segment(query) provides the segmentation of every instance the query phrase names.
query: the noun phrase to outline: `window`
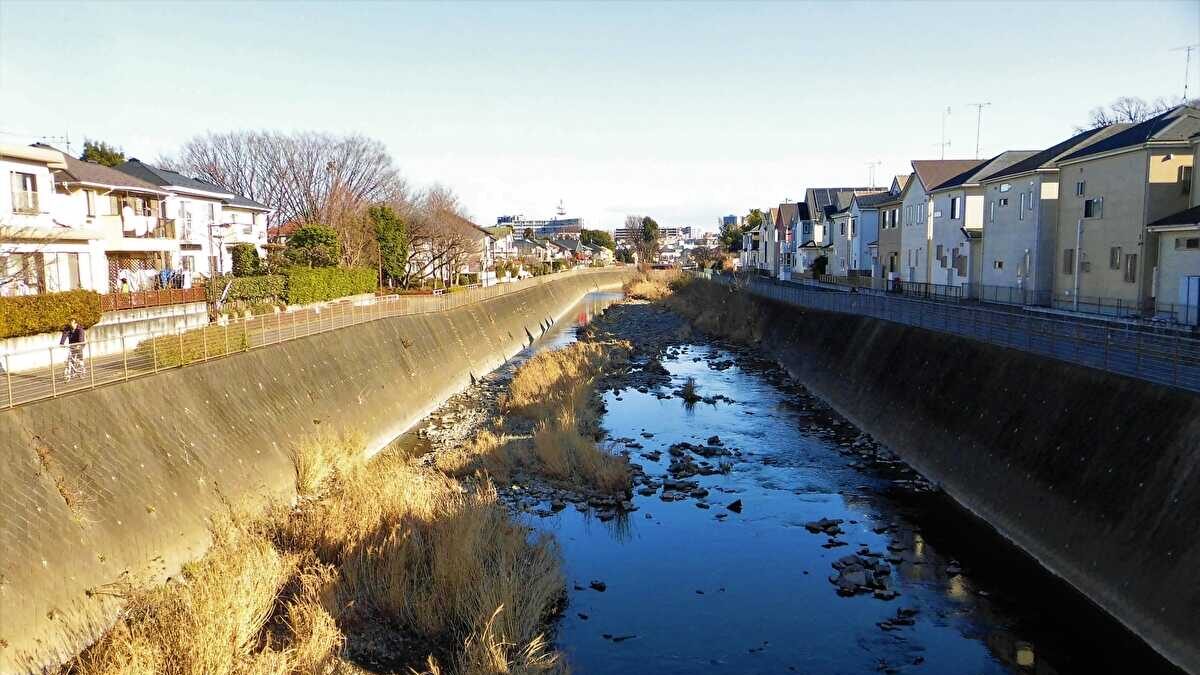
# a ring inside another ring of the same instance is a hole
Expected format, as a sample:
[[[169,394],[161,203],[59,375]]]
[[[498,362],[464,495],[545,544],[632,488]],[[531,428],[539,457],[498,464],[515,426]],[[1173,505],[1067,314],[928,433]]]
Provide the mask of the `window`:
[[[191,255],[186,255],[181,257],[181,265],[183,270],[187,272],[195,272],[195,256]]]
[[[1074,258],[1075,250],[1073,249],[1064,249],[1062,262],[1063,264],[1062,273],[1068,275],[1073,275],[1075,264]]]
[[[1103,215],[1103,198],[1098,196],[1097,198],[1087,199],[1084,202],[1084,218],[1101,218]]]
[[[86,210],[87,216],[92,217],[96,215],[96,206],[95,199],[96,195],[94,191],[90,190],[84,190],[86,205]]]
[[[35,174],[12,172],[11,176],[12,208],[13,213],[34,214],[39,212],[38,197]]]
[[[105,200],[107,207],[107,212],[101,215],[115,216],[120,214],[120,205],[118,197],[114,195],[108,195]]]
[[[1127,254],[1125,257],[1125,262],[1124,281],[1130,283],[1136,283],[1137,271],[1137,254]]]
[[[953,197],[950,201],[950,219],[956,219],[960,218],[962,214],[961,209],[961,205],[962,197]]]
[[[1185,238],[1181,237],[1175,239],[1175,250],[1200,250],[1200,237]]]
[[[1008,206],[1009,202],[1009,200],[1006,196],[1005,198],[1001,198],[998,200],[999,204],[1000,207],[1004,207]]]
[[[1190,194],[1193,174],[1193,166],[1181,166],[1179,169],[1179,179],[1181,183],[1182,194]]]
[[[216,213],[215,204],[209,202],[208,207],[208,223],[216,223]]]
[[[1122,257],[1122,247],[1110,247],[1110,269],[1116,270],[1120,269]]]
[[[843,236],[846,235],[846,223],[847,222],[843,221],[839,224],[839,234]]]
[[[1076,183],[1075,192],[1076,196],[1084,196],[1085,192],[1085,181],[1079,181]]]
[[[995,223],[995,214],[996,202],[992,200],[989,204],[989,222]]]
[[[993,269],[998,270],[1003,270],[1004,264],[1002,260],[993,260]]]

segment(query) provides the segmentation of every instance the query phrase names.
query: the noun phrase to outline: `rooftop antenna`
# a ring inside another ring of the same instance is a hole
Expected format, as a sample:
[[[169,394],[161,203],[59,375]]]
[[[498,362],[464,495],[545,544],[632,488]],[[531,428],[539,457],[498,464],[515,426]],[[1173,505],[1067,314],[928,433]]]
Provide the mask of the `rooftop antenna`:
[[[945,148],[951,144],[946,139],[946,134],[945,130],[947,117],[951,112],[951,107],[947,106],[942,114],[941,123],[941,128],[940,159],[945,159]]]
[[[969,103],[965,105],[977,107],[977,134],[975,154],[976,159],[980,159],[980,152],[981,148],[980,143],[981,126],[982,112],[983,108],[991,105],[991,102],[981,102],[977,103]]]
[[[1185,60],[1185,76],[1183,93],[1183,97],[1182,101],[1186,103],[1188,99],[1188,88],[1190,76],[1190,59],[1192,51],[1200,47],[1200,43],[1196,43],[1175,48],[1168,50],[1173,52],[1184,51],[1186,55]]]
[[[883,162],[876,160],[878,161],[868,162],[867,165],[869,169],[869,185],[871,188],[875,188],[875,177],[876,167],[880,165]]]

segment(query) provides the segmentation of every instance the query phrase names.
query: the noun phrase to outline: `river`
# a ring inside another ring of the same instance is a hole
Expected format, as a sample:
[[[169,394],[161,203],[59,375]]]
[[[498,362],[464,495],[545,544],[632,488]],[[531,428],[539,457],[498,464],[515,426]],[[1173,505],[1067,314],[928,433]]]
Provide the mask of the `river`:
[[[661,359],[673,384],[660,390],[625,388],[605,392],[605,428],[615,451],[624,451],[658,482],[669,473],[672,445],[681,442],[728,451],[729,473],[692,477],[703,496],[663,502],[661,490],[633,497],[638,510],[608,523],[572,508],[547,516],[525,515],[533,527],[553,533],[563,546],[570,601],[555,638],[576,673],[920,673],[954,675],[1178,672],[1117,623],[938,492],[921,490],[922,482],[884,451],[859,452],[870,444],[859,431],[773,365],[750,352],[693,337],[667,348]],[[838,595],[836,561],[854,554],[886,587],[882,592]],[[559,347],[573,339],[575,329],[616,299],[611,295],[591,297],[544,337],[535,348]],[[667,393],[693,377],[700,393],[717,401],[690,405]],[[833,536],[805,528],[823,518]],[[619,311],[641,311],[625,304]]]

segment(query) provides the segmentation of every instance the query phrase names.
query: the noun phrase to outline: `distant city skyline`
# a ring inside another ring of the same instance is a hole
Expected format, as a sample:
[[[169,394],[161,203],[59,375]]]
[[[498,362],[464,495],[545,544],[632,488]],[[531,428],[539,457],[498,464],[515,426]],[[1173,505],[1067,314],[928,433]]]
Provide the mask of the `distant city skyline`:
[[[474,221],[488,226],[504,213],[551,218],[560,200],[590,227],[620,228],[627,213],[648,214],[664,225],[716,229],[719,217],[802,197],[806,187],[874,182],[881,187],[909,169],[908,160],[939,157],[945,109],[946,158],[975,156],[977,113],[971,104],[984,102],[980,156],[1011,149],[1040,149],[1064,139],[1090,112],[1120,96],[1179,98],[1184,86],[1184,53],[1173,48],[1200,42],[1200,2],[1092,3],[1086,5],[1087,31],[1079,30],[1082,4],[1070,2],[1029,5],[966,3],[809,4],[279,3],[7,3],[0,4],[0,142],[12,143],[70,134],[76,153],[85,137],[107,141],[148,162],[170,153],[191,137],[211,130],[272,129],[360,133],[385,142],[404,175],[418,188],[438,183],[454,188]],[[1192,54],[1190,95],[1200,95],[1200,55]],[[774,29],[788,25],[813,27],[785,40]],[[838,27],[855,26],[849,39]]]

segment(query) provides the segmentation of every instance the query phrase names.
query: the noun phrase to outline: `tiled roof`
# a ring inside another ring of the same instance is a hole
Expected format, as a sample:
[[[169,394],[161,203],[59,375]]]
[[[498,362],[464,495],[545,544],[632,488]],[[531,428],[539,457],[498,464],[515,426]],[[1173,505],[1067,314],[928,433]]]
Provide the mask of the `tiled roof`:
[[[991,174],[1037,153],[1037,150],[1024,150],[1022,151],[1005,151],[988,160],[984,160],[975,166],[960,173],[933,187],[929,191],[951,188],[963,185],[978,183],[983,177]]]
[[[876,208],[881,204],[894,200],[897,196],[887,191],[873,193],[855,195],[854,200],[856,200],[860,208]]]
[[[191,178],[177,172],[151,166],[135,158],[132,158],[113,168],[117,170],[136,177],[160,187],[173,186],[188,189],[220,194],[232,197],[232,193],[214,184],[199,179]]]
[[[1130,124],[1120,123],[1083,131],[1059,143],[998,171],[985,176],[982,180],[988,180],[1025,173],[1043,168],[1056,168],[1056,161],[1063,155],[1088,146],[1117,133],[1131,126]]]
[[[154,192],[164,194],[156,185],[112,168],[93,162],[78,159],[66,153],[62,153],[67,168],[54,171],[56,182],[78,182]],[[54,150],[51,146],[38,143],[34,147]]]
[[[1064,157],[1059,161],[1068,161],[1114,150],[1141,145],[1150,141],[1184,141],[1200,130],[1200,109],[1187,106],[1179,106],[1121,131],[1089,146],[1071,153]]]
[[[1159,226],[1180,225],[1191,225],[1200,224],[1200,204],[1185,210],[1170,215],[1153,222],[1149,224],[1149,227]]]
[[[968,160],[912,160],[911,164],[924,189],[928,191],[954,177],[980,164],[980,160],[972,159]]]

